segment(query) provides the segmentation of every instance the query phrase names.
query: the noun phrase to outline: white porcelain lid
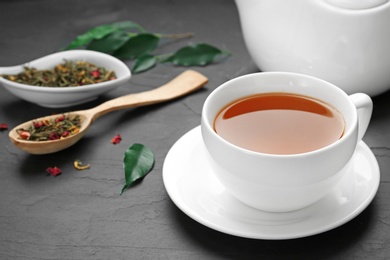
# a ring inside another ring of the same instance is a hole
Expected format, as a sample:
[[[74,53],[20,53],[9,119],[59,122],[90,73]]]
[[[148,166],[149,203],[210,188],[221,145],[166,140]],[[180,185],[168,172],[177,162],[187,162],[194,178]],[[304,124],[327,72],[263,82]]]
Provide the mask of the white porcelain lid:
[[[341,8],[347,9],[358,10],[368,9],[372,8],[377,7],[386,3],[390,1],[388,0],[325,0],[328,4]]]

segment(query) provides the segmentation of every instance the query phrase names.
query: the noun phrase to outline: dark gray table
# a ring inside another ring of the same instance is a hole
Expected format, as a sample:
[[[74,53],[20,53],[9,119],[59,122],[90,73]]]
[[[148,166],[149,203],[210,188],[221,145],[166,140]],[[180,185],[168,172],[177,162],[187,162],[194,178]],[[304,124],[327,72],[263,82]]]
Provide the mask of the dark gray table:
[[[191,95],[169,103],[114,112],[96,121],[84,139],[70,149],[50,155],[33,156],[15,148],[9,140],[7,131],[0,131],[0,259],[254,259],[281,258],[316,259],[320,258],[343,259],[383,259],[390,256],[390,162],[390,92],[374,98],[374,112],[371,124],[364,139],[376,156],[381,170],[381,181],[378,193],[369,207],[348,223],[330,231],[309,237],[290,240],[272,241],[242,238],[224,234],[206,227],[193,220],[176,207],[167,194],[162,181],[162,169],[165,157],[173,144],[186,132],[199,125],[202,105],[208,94],[220,84],[232,78],[245,74],[258,71],[247,52],[243,40],[235,4],[232,0],[215,0],[185,1],[181,0],[105,1],[74,1],[37,0],[33,1],[0,1],[0,66],[18,65],[59,50],[64,47],[77,35],[96,25],[124,20],[131,20],[142,25],[150,31],[171,33],[194,32],[195,38],[171,42],[162,46],[160,52],[168,52],[190,43],[205,42],[233,52],[233,56],[221,63],[195,69],[209,77],[209,82],[204,89]],[[122,160],[124,151],[132,144],[137,142],[143,143],[152,149],[156,156],[155,168],[143,181],[120,196],[119,192],[123,184]],[[105,95],[95,101],[65,110],[74,110],[90,108],[106,100],[126,94],[151,89],[167,81],[186,69],[168,65],[161,65],[150,71],[133,76],[129,84]],[[64,109],[48,109],[18,99],[0,87],[0,123],[7,123],[11,128],[24,121],[49,114],[64,112]],[[91,164],[91,169],[84,171],[76,171],[72,164],[75,158]],[[63,173],[57,177],[48,176],[44,170],[49,166],[61,167]],[[117,145],[111,145],[110,140],[119,132],[124,139]]]

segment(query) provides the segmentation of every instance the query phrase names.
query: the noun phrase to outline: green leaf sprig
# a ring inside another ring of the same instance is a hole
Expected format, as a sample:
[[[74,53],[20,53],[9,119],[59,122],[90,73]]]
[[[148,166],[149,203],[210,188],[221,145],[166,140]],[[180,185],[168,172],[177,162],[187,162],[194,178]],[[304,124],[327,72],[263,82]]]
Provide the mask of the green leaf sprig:
[[[93,50],[103,52],[112,55],[121,59],[126,59],[135,60],[131,70],[134,74],[146,71],[154,67],[159,63],[170,63],[181,66],[203,66],[220,61],[222,59],[231,55],[231,53],[225,50],[221,50],[213,46],[204,43],[183,47],[172,53],[157,55],[152,53],[158,46],[162,38],[170,38],[176,39],[192,37],[193,33],[173,34],[150,33],[138,24],[131,21],[116,22],[118,23],[107,24],[95,27],[76,37],[66,48],[68,50],[83,47],[89,50]]]
[[[136,181],[146,176],[152,169],[154,165],[154,155],[152,151],[147,147],[141,144],[136,143],[129,147],[126,151],[124,155],[123,166],[124,167],[125,183],[121,191],[121,194],[128,188]]]

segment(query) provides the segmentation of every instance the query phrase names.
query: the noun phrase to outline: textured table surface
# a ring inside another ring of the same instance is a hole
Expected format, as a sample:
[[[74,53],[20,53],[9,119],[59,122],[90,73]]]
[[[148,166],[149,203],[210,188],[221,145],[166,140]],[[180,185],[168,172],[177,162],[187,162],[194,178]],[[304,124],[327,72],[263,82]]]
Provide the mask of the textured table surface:
[[[9,140],[7,131],[0,131],[0,259],[257,259],[280,258],[315,259],[319,258],[340,259],[383,259],[390,254],[390,92],[374,98],[374,111],[371,124],[364,139],[377,158],[381,172],[381,180],[379,190],[370,206],[355,218],[342,226],[318,235],[290,240],[273,241],[242,238],[222,233],[204,226],[193,220],[176,207],[166,192],[162,178],[162,169],[166,155],[174,143],[188,131],[199,125],[202,105],[209,93],[223,82],[241,75],[258,71],[246,50],[234,1],[218,0],[183,1],[179,0],[109,1],[43,0],[27,1],[0,1],[0,66],[18,65],[64,48],[74,37],[97,25],[126,20],[133,20],[152,32],[171,33],[192,32],[196,35],[190,39],[166,42],[158,51],[171,52],[189,43],[205,42],[232,52],[232,57],[217,64],[192,68],[207,76],[210,80],[204,89],[175,101],[163,104],[114,112],[96,121],[84,139],[71,148],[55,154],[35,156],[16,149]],[[22,122],[45,115],[93,107],[107,100],[126,94],[151,89],[164,83],[186,69],[165,64],[144,73],[134,75],[128,84],[86,104],[65,109],[49,109],[20,100],[0,86],[0,123],[7,123],[10,129]],[[124,179],[122,162],[124,152],[132,143],[143,143],[152,149],[156,157],[155,165],[152,171],[142,182],[120,195]],[[75,158],[92,165],[89,170],[78,171],[73,168]],[[50,166],[60,167],[64,173],[56,177],[46,175],[45,169]],[[120,144],[112,145],[109,140],[119,133],[124,138]],[[131,67],[131,61],[125,61]]]

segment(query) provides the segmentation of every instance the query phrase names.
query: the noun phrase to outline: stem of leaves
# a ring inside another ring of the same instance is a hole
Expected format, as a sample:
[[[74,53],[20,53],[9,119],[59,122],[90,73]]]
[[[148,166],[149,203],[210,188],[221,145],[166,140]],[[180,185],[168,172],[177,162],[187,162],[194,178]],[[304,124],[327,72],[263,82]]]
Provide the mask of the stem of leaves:
[[[187,33],[171,34],[161,34],[157,33],[153,34],[160,38],[174,39],[178,39],[189,38],[194,37],[194,33],[189,32]]]

